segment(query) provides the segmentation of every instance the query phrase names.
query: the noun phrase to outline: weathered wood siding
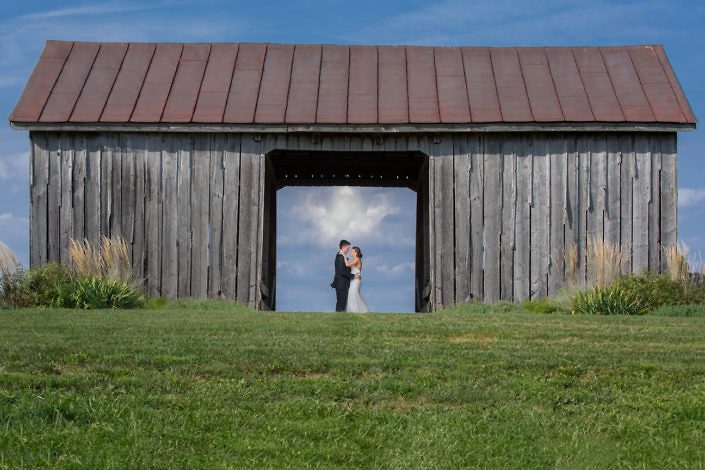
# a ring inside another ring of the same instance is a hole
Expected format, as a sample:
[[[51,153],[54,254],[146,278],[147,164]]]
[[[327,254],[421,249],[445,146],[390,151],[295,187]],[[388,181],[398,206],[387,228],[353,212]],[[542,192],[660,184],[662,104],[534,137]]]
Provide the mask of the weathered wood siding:
[[[258,308],[275,308],[276,280],[276,184],[267,153],[273,150],[378,151],[415,151],[430,156],[419,175],[417,213],[416,308],[424,312],[469,299],[521,301],[555,293],[564,275],[562,263],[554,264],[553,255],[576,244],[581,260],[579,277],[589,279],[585,258],[588,238],[592,236],[620,244],[632,255],[625,271],[662,270],[664,246],[674,244],[677,238],[677,158],[675,133],[616,132],[587,132],[340,135],[287,134],[91,132],[36,132],[31,132],[30,261],[32,267],[51,261],[66,261],[65,250],[71,237],[97,241],[100,236],[123,236],[129,244],[132,264],[151,294],[172,297],[229,297]]]

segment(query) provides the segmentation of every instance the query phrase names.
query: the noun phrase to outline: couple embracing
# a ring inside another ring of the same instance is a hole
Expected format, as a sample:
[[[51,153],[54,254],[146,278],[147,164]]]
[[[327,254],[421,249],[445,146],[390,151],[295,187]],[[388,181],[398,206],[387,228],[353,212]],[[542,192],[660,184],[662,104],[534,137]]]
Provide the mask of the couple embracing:
[[[335,274],[331,287],[335,288],[337,301],[336,304],[336,311],[341,312],[370,312],[369,308],[360,294],[361,281],[362,255],[360,248],[356,246],[350,249],[350,243],[346,240],[341,240],[339,244],[339,250],[335,259]],[[348,261],[347,254],[350,251],[352,259]]]

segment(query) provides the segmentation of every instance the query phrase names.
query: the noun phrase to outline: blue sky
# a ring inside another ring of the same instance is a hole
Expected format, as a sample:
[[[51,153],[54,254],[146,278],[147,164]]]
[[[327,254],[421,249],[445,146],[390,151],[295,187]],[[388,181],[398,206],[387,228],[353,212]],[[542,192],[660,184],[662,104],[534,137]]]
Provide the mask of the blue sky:
[[[305,43],[516,46],[537,46],[663,44],[697,118],[705,118],[705,2],[686,1],[458,1],[326,1],[322,0],[253,2],[207,0],[191,1],[53,1],[3,2],[0,12],[0,115],[8,117],[47,39],[96,41],[261,42]],[[344,188],[285,188],[279,194],[278,259],[278,297],[280,309],[331,310],[336,300],[328,284],[337,240],[342,235],[363,247],[365,266],[363,294],[374,311],[413,311],[413,279],[415,194],[408,190]],[[28,132],[12,131],[8,125],[0,127],[0,239],[11,246],[25,265],[28,259]],[[695,252],[705,253],[705,133],[700,130],[679,134],[679,237]]]

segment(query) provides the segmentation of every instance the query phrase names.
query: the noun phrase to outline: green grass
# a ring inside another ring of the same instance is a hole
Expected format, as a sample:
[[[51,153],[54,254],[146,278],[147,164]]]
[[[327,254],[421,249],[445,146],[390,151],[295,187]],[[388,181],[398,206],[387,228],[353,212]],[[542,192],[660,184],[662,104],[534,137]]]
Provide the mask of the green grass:
[[[0,467],[285,467],[450,468],[468,467],[559,468],[703,468],[705,459],[705,316],[673,317],[664,316],[614,317],[530,314],[511,305],[458,307],[434,314],[261,313],[222,302],[179,302],[164,309],[124,311],[0,310]]]

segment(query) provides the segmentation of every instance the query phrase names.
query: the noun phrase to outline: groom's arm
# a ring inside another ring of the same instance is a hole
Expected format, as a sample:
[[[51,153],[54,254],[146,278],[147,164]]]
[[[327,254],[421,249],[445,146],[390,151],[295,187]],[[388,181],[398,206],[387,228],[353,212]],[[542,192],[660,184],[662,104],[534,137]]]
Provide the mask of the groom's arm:
[[[354,277],[351,272],[350,268],[346,267],[343,255],[337,255],[335,262],[335,268],[336,274],[338,274],[349,279],[353,279]]]

